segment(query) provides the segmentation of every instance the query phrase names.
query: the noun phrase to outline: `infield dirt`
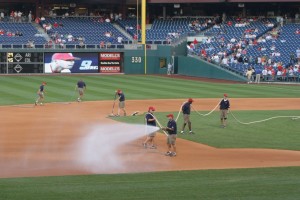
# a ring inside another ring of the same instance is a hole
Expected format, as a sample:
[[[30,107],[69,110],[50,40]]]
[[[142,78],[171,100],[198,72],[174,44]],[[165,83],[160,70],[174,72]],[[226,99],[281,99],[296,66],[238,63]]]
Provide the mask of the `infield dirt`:
[[[123,125],[107,117],[111,112],[112,101],[100,101],[96,102],[86,102],[66,104],[48,104],[31,108],[7,106],[1,106],[0,127],[0,178],[9,177],[52,176],[102,173],[126,173],[158,171],[183,170],[210,169],[243,168],[286,166],[300,166],[300,151],[261,149],[219,149],[178,138],[177,143],[179,156],[172,158],[163,155],[166,150],[165,134],[157,134],[156,141],[158,149],[143,149],[142,142],[145,138],[142,133],[140,137],[122,144],[118,144],[117,153],[120,162],[116,162],[117,167],[100,167],[106,164],[105,159],[101,162],[89,162],[88,167],[83,163],[75,162],[79,159],[74,144],[79,141],[86,135],[86,131],[89,127],[97,125],[114,126],[120,125],[120,133]],[[280,99],[250,99],[231,99],[232,110],[300,110],[300,103],[298,98]],[[185,99],[175,100],[152,100],[126,101],[127,112],[132,113],[138,110],[142,112],[146,111],[149,105],[154,105],[159,112],[177,112],[181,104]],[[198,110],[211,110],[217,103],[219,99],[194,99],[197,103],[194,107]],[[105,133],[100,138],[105,137]],[[101,144],[99,148],[101,152]]]

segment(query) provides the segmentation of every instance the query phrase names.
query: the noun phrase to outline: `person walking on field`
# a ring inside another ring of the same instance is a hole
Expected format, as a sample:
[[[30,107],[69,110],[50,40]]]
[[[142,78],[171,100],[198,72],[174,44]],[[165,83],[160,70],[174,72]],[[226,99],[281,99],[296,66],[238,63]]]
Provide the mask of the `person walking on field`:
[[[170,119],[169,120],[167,124],[167,127],[161,129],[168,132],[167,141],[168,150],[165,154],[166,156],[170,156],[172,157],[177,155],[176,143],[177,131],[177,125],[175,120],[173,114],[169,114],[166,116]],[[173,147],[173,151],[172,153],[172,149]]]
[[[151,106],[148,109],[148,113],[146,113],[145,118],[147,127],[148,126],[156,126],[156,120],[153,114],[153,113],[155,110],[155,108]],[[154,133],[152,133],[148,134],[146,139],[143,144],[144,148],[147,148],[149,143],[149,147],[152,149],[156,149],[156,146],[154,144],[154,140],[156,133],[155,131]]]
[[[79,95],[79,97],[77,99],[78,102],[81,102],[85,91],[86,90],[86,86],[85,82],[81,79],[77,82],[77,88]]]
[[[119,103],[118,112],[117,116],[120,116],[120,110],[124,111],[123,112],[123,115],[126,116],[125,103],[125,96],[122,90],[118,89],[116,92],[119,97]]]
[[[230,103],[228,99],[227,100],[228,95],[226,94],[222,95],[225,97],[220,101],[219,107],[220,105],[220,110],[221,126],[222,128],[226,128],[227,122],[226,123],[228,112],[229,114]]]
[[[37,92],[38,97],[36,101],[35,100],[35,105],[39,105],[37,104],[43,105],[44,99],[44,94],[45,90],[44,86],[48,84],[46,82],[42,82],[42,83],[39,88]]]
[[[193,133],[191,125],[190,117],[191,107],[192,102],[193,104],[193,99],[191,98],[189,98],[188,101],[183,104],[181,110],[182,110],[184,122],[183,125],[181,132],[183,134],[184,134],[184,130],[186,126],[186,124],[188,124],[189,132],[190,134],[194,134]]]

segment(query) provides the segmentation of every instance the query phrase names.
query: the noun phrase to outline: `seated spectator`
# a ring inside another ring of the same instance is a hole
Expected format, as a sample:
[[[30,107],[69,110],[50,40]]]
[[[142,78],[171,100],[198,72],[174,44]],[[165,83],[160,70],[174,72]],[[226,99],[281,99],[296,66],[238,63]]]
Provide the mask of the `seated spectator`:
[[[300,34],[300,30],[298,28],[295,33],[298,34]]]
[[[107,33],[106,31],[104,35],[107,37],[111,37],[111,33],[107,31]]]
[[[15,33],[15,36],[23,36],[23,33],[18,31]]]
[[[5,33],[4,29],[0,29],[0,35],[4,35]]]
[[[52,40],[50,40],[46,42],[45,47],[46,48],[52,48],[53,46]]]
[[[105,22],[110,23],[111,22],[109,18],[107,18],[106,17]]]
[[[11,31],[7,31],[6,34],[8,37],[12,37],[13,35]]]
[[[68,42],[72,42],[73,41],[73,37],[71,33],[70,32],[67,36],[67,38]]]
[[[202,57],[206,57],[207,55],[206,51],[203,47],[201,50],[201,55]]]
[[[235,43],[236,41],[235,37],[234,39],[233,37],[230,41],[231,43]]]
[[[275,45],[272,45],[270,48],[270,50],[275,51],[276,49]]]
[[[58,28],[59,26],[60,25],[56,22],[54,22],[53,26],[54,28]]]

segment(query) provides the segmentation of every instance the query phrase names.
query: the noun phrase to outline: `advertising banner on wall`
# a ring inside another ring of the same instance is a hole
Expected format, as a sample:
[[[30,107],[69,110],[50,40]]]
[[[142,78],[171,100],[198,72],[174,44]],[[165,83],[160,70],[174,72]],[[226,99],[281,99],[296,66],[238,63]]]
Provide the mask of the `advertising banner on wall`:
[[[119,52],[102,52],[100,53],[99,54],[99,72],[102,73],[121,73],[122,71],[122,66],[123,54]]]
[[[44,69],[44,73],[98,73],[99,71],[98,54],[96,53],[84,53],[76,52],[74,53],[45,53],[44,62],[45,60]]]

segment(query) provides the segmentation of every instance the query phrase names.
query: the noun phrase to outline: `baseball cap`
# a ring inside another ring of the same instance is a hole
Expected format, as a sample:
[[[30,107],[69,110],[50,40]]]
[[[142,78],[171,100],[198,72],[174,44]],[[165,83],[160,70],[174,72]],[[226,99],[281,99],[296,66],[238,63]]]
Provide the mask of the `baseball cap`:
[[[80,60],[80,58],[76,57],[73,56],[72,53],[54,53],[52,56],[52,60]]]
[[[167,117],[171,117],[174,118],[173,114],[168,114]]]
[[[225,97],[229,96],[225,93],[224,96]]]
[[[150,112],[150,110],[155,111],[155,108],[152,106],[151,105],[148,109]]]
[[[194,101],[191,97],[190,99],[189,97],[188,102],[193,102]]]

